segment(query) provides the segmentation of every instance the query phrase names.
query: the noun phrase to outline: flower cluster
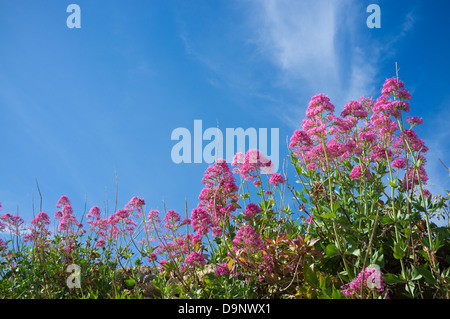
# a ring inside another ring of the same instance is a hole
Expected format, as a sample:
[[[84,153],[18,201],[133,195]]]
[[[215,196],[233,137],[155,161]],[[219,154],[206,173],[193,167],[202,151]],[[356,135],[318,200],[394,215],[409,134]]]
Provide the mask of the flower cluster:
[[[304,166],[310,171],[320,170],[325,173],[328,167],[341,167],[344,160],[355,161],[353,168],[349,174],[350,179],[355,181],[371,177],[371,168],[380,164],[390,163],[394,168],[406,170],[403,179],[403,188],[411,189],[418,185],[419,181],[424,185],[429,181],[424,167],[425,161],[424,156],[428,149],[412,127],[420,124],[424,121],[417,117],[407,117],[407,122],[411,124],[411,128],[404,130],[402,122],[402,112],[409,112],[410,108],[409,101],[412,97],[405,88],[403,82],[393,78],[385,81],[382,90],[382,94],[376,101],[363,97],[358,101],[352,101],[346,104],[339,118],[333,114],[334,108],[327,97],[322,94],[317,95],[312,98],[306,112],[307,118],[303,120],[301,129],[294,132],[289,146],[295,156],[299,158],[299,163]],[[419,167],[413,162],[421,160]]]
[[[224,263],[217,265],[216,269],[215,270],[215,275],[216,277],[228,275],[230,274],[230,271],[228,267],[228,264]]]
[[[236,166],[235,172],[240,172],[240,173],[245,181],[250,181],[257,177],[261,174],[268,174],[272,173],[273,167],[273,163],[258,150],[254,149],[250,149],[244,156],[243,153],[239,152],[235,154],[232,164],[232,166]]]
[[[31,223],[28,228],[29,232],[24,235],[25,241],[32,241],[36,247],[42,244],[44,248],[49,244],[44,243],[47,236],[51,235],[51,233],[47,227],[50,223],[49,216],[44,212],[40,212],[36,217],[32,219]],[[38,243],[42,239],[43,243]]]
[[[179,214],[175,211],[173,210],[168,210],[164,218],[165,226],[168,229],[175,230],[180,226],[180,222],[181,218]]]
[[[386,285],[385,282],[385,278],[381,275],[380,271],[375,268],[366,267],[364,270],[359,273],[357,277],[353,279],[350,283],[346,284],[341,287],[341,292],[347,297],[356,297],[360,296],[361,288],[368,290],[373,292],[384,293]]]
[[[274,173],[276,174],[272,174],[269,180],[270,183],[276,187],[280,184],[284,184],[286,181],[284,177],[280,174],[278,173]]]
[[[139,218],[142,213],[142,206],[145,205],[145,201],[141,198],[134,196],[124,208],[118,209],[115,213],[110,215],[106,218],[102,218],[100,209],[97,205],[92,207],[86,217],[88,218],[87,222],[90,226],[89,230],[94,232],[96,235],[102,237],[96,241],[96,247],[104,247],[106,240],[117,238],[120,234],[127,235],[131,235],[134,233],[137,223],[133,218]]]
[[[255,230],[254,228],[249,225],[245,225],[240,227],[235,237],[232,242],[234,246],[232,248],[235,252],[239,252],[244,253],[251,255],[256,253],[264,249],[265,247],[259,234]]]
[[[256,215],[260,213],[262,210],[259,205],[253,203],[249,203],[245,208],[243,213],[244,215],[244,219],[248,221],[253,219]]]
[[[60,232],[65,232],[69,234],[73,233],[75,227],[81,228],[82,226],[77,220],[72,208],[71,203],[67,196],[63,195],[58,201],[56,207],[62,209],[56,212],[54,217],[59,220],[57,231]]]
[[[229,168],[228,164],[224,160],[220,160],[209,166],[204,175],[202,182],[205,186],[202,190],[199,196],[200,201],[196,209],[193,210],[191,216],[191,222],[195,227],[203,232],[210,227],[216,228],[221,226],[223,222],[228,220],[236,209],[235,203],[239,202],[237,193],[238,189],[235,179]],[[205,213],[211,217],[205,217]],[[196,226],[198,225],[202,225],[204,227]],[[201,208],[203,210],[197,210]],[[216,234],[218,233],[216,229]]]
[[[212,223],[211,217],[206,210],[201,207],[194,209],[191,214],[191,220],[192,220],[191,224],[193,228],[198,234],[203,235],[207,234],[209,231],[211,227]]]
[[[22,230],[22,226],[24,222],[24,220],[18,215],[14,215],[14,216],[9,213],[7,213],[3,215],[0,215],[0,231],[5,231],[9,233],[14,236],[21,236]]]

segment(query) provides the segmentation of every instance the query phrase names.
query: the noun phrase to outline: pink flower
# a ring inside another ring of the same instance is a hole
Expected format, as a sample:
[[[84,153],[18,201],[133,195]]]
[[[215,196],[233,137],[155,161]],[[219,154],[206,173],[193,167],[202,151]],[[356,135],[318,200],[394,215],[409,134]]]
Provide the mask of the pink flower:
[[[145,205],[145,203],[144,199],[142,199],[136,196],[135,196],[129,201],[128,206],[142,207],[141,206]]]
[[[307,165],[307,169],[310,171],[314,171],[318,168],[317,167],[315,163],[310,163]]]
[[[244,159],[245,157],[243,153],[241,152],[237,152],[235,155],[231,164],[233,166],[239,166],[244,163]]]
[[[301,125],[303,130],[310,136],[314,137],[316,136],[320,138],[321,136],[325,135],[326,129],[326,123],[323,123],[321,119],[317,117],[312,119],[308,118],[303,120]]]
[[[286,182],[286,181],[282,175],[278,173],[274,173],[276,174],[271,175],[269,182],[275,186],[276,187],[280,184],[282,184]]]
[[[161,220],[159,216],[160,212],[156,210],[150,210],[147,216],[147,219],[148,221],[157,223],[161,222]]]
[[[191,225],[191,219],[187,218],[184,218],[182,222],[181,223],[182,226],[187,225]]]
[[[428,177],[425,169],[423,165],[420,165],[418,169],[418,175],[416,171],[413,167],[408,168],[403,180],[405,189],[411,189],[416,186],[419,185],[419,177],[422,184],[422,185],[426,185],[428,180]]]
[[[219,227],[213,227],[212,229],[212,233],[213,237],[220,237],[222,234],[222,229]]]
[[[89,218],[94,217],[98,219],[100,216],[100,208],[97,206],[93,206],[90,210],[88,214],[87,213],[87,218]]]
[[[397,78],[393,77],[394,78],[386,79],[386,80],[383,86],[383,88],[381,92],[384,96],[388,96],[395,93],[397,91],[404,88],[404,84],[402,81],[398,81]]]
[[[241,173],[245,181],[249,181],[258,176],[262,173],[262,174],[270,172],[270,167],[272,166],[272,162],[256,149],[251,149],[245,154],[244,162],[241,167]]]
[[[57,208],[62,208],[62,211],[55,212],[55,218],[60,219],[57,231],[59,232],[64,231],[68,233],[73,233],[74,227],[81,228],[83,225],[79,224],[74,214],[73,215],[73,210],[70,202],[67,196],[61,196],[57,204]]]
[[[233,204],[238,202],[239,198],[237,193],[239,189],[236,184],[235,179],[229,168],[228,164],[224,161],[221,161],[209,166],[204,175],[202,182],[205,186],[202,190],[199,196],[200,201],[197,207],[204,209],[211,218],[211,226],[215,227],[216,226],[230,218],[232,212],[233,212],[237,209]],[[245,163],[241,165],[244,170]]]
[[[211,216],[210,216],[206,210],[200,207],[193,209],[193,210],[191,214],[191,220],[193,229],[199,234],[204,235],[208,232],[212,224]]]
[[[152,262],[157,260],[157,255],[154,253],[150,253],[149,255],[148,253],[147,259],[148,257],[148,262]]]
[[[264,249],[264,245],[259,235],[254,228],[248,225],[243,225],[245,226],[241,226],[232,242],[234,245],[233,249],[236,251],[240,250],[245,253],[252,254],[260,251]]]
[[[178,223],[181,219],[180,215],[175,211],[173,210],[169,210],[166,214],[164,219],[165,223],[165,227],[170,228],[176,227]]]
[[[423,119],[416,116],[417,117],[407,117],[406,120],[409,124],[414,125],[419,125],[423,123]]]
[[[61,208],[65,206],[66,204],[71,205],[70,201],[67,196],[63,195],[64,196],[61,196],[57,203],[57,208]]]
[[[99,247],[103,247],[106,243],[106,241],[102,238],[100,239],[96,242],[96,246]]]
[[[194,266],[204,266],[206,263],[204,258],[206,256],[198,252],[192,252],[186,257],[185,262],[187,265]]]
[[[376,162],[383,161],[388,159],[388,156],[390,159],[393,155],[393,153],[390,149],[386,149],[381,146],[377,145],[372,149],[372,154],[370,155],[370,159],[372,162]]]
[[[359,133],[358,138],[358,139],[366,142],[371,143],[376,141],[378,137],[372,130],[367,130]]]
[[[125,208],[126,209],[120,209],[114,214],[121,219],[125,219],[129,217],[130,215],[130,214],[129,210]]]
[[[333,140],[328,141],[326,145],[327,155],[330,159],[332,158],[336,158],[342,155],[345,150],[343,145],[336,141],[337,140],[331,139]]]
[[[0,238],[0,251],[5,250],[9,249],[8,248],[7,244],[5,243],[7,242],[2,241],[4,240]]]
[[[215,272],[215,276],[218,277],[220,276],[229,275],[230,273],[228,266],[226,263],[221,264],[217,265]]]
[[[427,189],[423,189],[423,194],[425,198],[428,198],[431,194],[431,192]]]
[[[362,174],[360,165],[355,165],[357,166],[354,166],[349,176],[351,180],[358,180],[361,176]]]
[[[411,98],[411,94],[405,89],[403,88],[401,89],[397,92],[397,96],[401,99],[406,100],[410,100]]]
[[[406,166],[406,164],[404,160],[402,159],[397,159],[392,162],[392,166],[399,169],[404,169]]]
[[[304,131],[302,130],[296,130],[290,139],[290,143],[289,148],[293,148],[297,147],[301,151],[306,150],[310,150],[313,144],[313,142],[309,135]]]
[[[247,221],[252,219],[253,218],[263,210],[257,205],[253,203],[249,203],[246,207],[243,213],[244,213],[244,217]]]
[[[313,96],[310,102],[309,103],[306,113],[307,118],[312,118],[319,114],[323,113],[324,111],[328,111],[331,113],[335,112],[334,111],[334,105],[330,103],[330,99],[323,94],[320,94]]]
[[[50,224],[50,220],[48,216],[45,212],[40,212],[31,222],[32,225],[38,227],[38,228],[42,228]]]
[[[360,101],[351,101],[345,105],[343,111],[341,112],[341,116],[343,117],[352,116],[356,118],[363,118],[367,117],[368,113],[364,108]]]
[[[403,140],[405,139],[408,141],[409,145],[413,151],[416,151],[420,153],[424,153],[428,151],[428,147],[425,144],[423,140],[419,138],[416,132],[412,129],[404,129],[402,134],[396,138],[395,142],[393,143],[393,147],[396,148],[401,148],[406,147],[406,142]]]
[[[367,290],[376,291],[380,293],[384,292],[386,286],[385,282],[385,278],[381,275],[380,271],[374,268],[367,267],[362,271],[358,274],[358,276],[349,283],[342,286],[341,291],[345,296],[350,297],[360,297],[361,286]],[[362,280],[364,275],[364,281]]]

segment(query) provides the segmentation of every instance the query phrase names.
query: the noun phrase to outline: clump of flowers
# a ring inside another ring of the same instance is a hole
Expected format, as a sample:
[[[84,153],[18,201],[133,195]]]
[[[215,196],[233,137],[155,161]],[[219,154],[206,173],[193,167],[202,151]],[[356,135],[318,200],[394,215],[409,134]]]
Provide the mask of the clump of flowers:
[[[199,196],[200,201],[197,207],[204,210],[193,210],[193,214],[191,218],[193,225],[201,224],[208,229],[209,219],[204,216],[206,212],[211,218],[210,226],[214,228],[219,227],[225,222],[229,220],[232,214],[237,208],[235,205],[239,199],[237,193],[239,189],[236,184],[235,178],[229,168],[228,164],[223,160],[219,160],[208,167],[201,182],[205,185]],[[200,217],[203,221],[201,222],[197,221]]]
[[[28,228],[29,232],[26,234],[24,236],[25,241],[32,241],[36,247],[41,244],[45,247],[49,246],[46,241],[47,237],[51,235],[51,231],[48,230],[48,226],[50,222],[49,216],[44,212],[40,212],[31,222],[30,226]]]
[[[264,244],[261,238],[254,228],[249,225],[245,225],[240,227],[235,237],[232,242],[235,245],[231,248],[236,252],[238,252],[250,255],[257,253],[265,248]]]
[[[278,173],[274,173],[276,174],[272,174],[269,180],[269,182],[275,186],[276,187],[280,184],[284,184],[286,181],[284,177],[280,174]]]
[[[241,175],[245,181],[250,181],[256,178],[262,174],[269,174],[272,172],[273,168],[272,162],[266,157],[260,151],[255,149],[250,149],[243,157],[241,152],[236,154],[232,163],[233,166],[237,166],[236,168],[236,172],[240,172]]]
[[[259,205],[253,203],[249,203],[245,208],[244,213],[243,211],[244,217],[244,219],[248,221],[253,219],[256,215],[260,213],[262,210]]]
[[[24,224],[24,220],[18,215],[13,215],[9,213],[7,213],[3,215],[0,215],[0,231],[5,231],[9,233],[14,236],[21,236],[23,231],[22,226]]]
[[[359,273],[357,277],[353,279],[350,283],[346,284],[341,287],[341,291],[346,297],[353,298],[357,298],[361,297],[361,288],[366,295],[376,294],[374,295],[380,296],[384,294],[386,286],[385,279],[381,274],[379,270],[375,268],[366,267],[364,270]]]

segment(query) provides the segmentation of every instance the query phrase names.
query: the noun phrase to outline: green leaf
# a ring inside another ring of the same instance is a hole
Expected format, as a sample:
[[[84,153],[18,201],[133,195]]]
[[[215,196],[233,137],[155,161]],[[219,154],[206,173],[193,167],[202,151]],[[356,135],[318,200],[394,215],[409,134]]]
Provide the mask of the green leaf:
[[[430,285],[434,285],[438,282],[437,281],[434,277],[432,273],[427,269],[422,267],[415,267],[415,269],[419,274],[423,276],[427,283],[429,283]]]
[[[347,248],[346,252],[347,254],[351,254],[357,256],[358,258],[361,254],[361,252],[359,248],[351,247],[351,246]]]
[[[332,288],[333,290],[332,295],[332,299],[342,299],[344,297],[343,293],[342,293],[337,289],[333,286]]]
[[[308,266],[307,265],[304,269],[303,274],[306,280],[310,283],[312,287],[317,288],[319,283],[318,279],[315,272]]]
[[[391,180],[388,181],[388,182],[391,187],[396,188],[397,188],[397,185],[395,181]]]
[[[422,278],[422,275],[418,272],[416,267],[414,266],[412,266],[411,278],[410,279],[414,281],[414,280],[418,280]]]
[[[405,254],[405,252],[406,248],[404,243],[401,239],[400,241],[394,244],[394,258],[399,259],[400,259],[404,258]]]
[[[390,273],[386,273],[385,275],[384,273],[385,281],[386,283],[391,285],[394,284],[403,282],[403,280],[399,278],[399,277],[395,275]]]
[[[392,224],[393,222],[392,218],[386,215],[387,216],[383,216],[381,219],[382,224],[387,225]]]
[[[338,250],[335,244],[328,244],[325,250],[327,257],[333,257],[339,254]]]
[[[331,212],[329,213],[328,213],[320,215],[319,216],[325,219],[330,219],[336,217],[336,214],[332,212]]]
[[[406,291],[412,296],[414,296],[415,285],[413,281],[408,281],[405,286]]]
[[[126,285],[130,287],[134,286],[136,282],[134,279],[130,278],[126,279],[128,280],[125,280]]]

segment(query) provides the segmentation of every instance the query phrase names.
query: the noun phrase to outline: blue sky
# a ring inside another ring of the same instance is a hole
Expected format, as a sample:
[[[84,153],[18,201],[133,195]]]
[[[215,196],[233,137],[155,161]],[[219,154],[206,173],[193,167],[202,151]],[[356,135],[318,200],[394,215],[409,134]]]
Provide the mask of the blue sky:
[[[201,179],[208,164],[175,164],[171,158],[171,149],[177,142],[171,140],[171,131],[182,126],[193,132],[194,120],[202,120],[203,129],[219,126],[224,132],[226,128],[279,128],[280,146],[280,169],[287,152],[284,142],[300,124],[311,96],[320,92],[328,95],[339,113],[346,102],[364,95],[377,97],[385,79],[395,75],[395,61],[399,66],[401,79],[412,94],[411,115],[424,117],[424,125],[416,130],[429,147],[427,168],[432,191],[441,193],[450,188],[450,178],[438,159],[450,166],[449,132],[447,123],[450,113],[450,63],[448,58],[450,26],[447,20],[450,4],[447,0],[419,1],[362,1],[352,0],[334,1],[266,0],[162,1],[72,0],[22,1],[0,0],[0,198],[3,212],[20,213],[28,223],[31,219],[33,197],[36,215],[39,209],[39,197],[36,185],[37,178],[43,197],[43,210],[53,216],[60,195],[69,196],[77,214],[82,214],[87,197],[87,208],[97,205],[103,208],[107,197],[111,211],[115,201],[115,175],[118,179],[118,206],[122,208],[134,195],[145,198],[147,208],[162,209],[163,197],[168,209],[175,209],[183,215],[187,198],[189,212],[197,203],[197,197],[202,188]],[[66,7],[73,2],[81,7],[81,29],[68,29]],[[366,6],[378,3],[381,9],[381,29],[368,29]]]

